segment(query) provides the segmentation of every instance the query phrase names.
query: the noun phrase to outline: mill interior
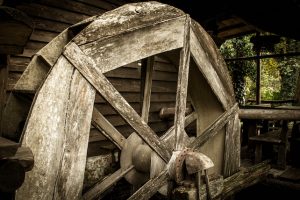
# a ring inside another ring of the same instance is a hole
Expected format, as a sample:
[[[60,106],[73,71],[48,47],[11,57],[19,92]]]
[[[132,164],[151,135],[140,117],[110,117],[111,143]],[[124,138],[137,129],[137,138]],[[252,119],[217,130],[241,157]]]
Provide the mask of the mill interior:
[[[0,6],[0,199],[16,199],[20,200],[43,199],[251,199],[300,199],[300,160],[297,155],[300,150],[300,79],[293,82],[293,96],[274,100],[266,99],[262,96],[264,60],[271,59],[287,60],[293,58],[300,69],[300,30],[297,25],[300,18],[300,3],[296,0],[270,2],[229,0],[221,3],[213,0],[201,5],[197,2],[185,1],[81,0],[1,0]],[[240,99],[237,93],[236,80],[229,66],[235,62],[243,68],[246,62],[254,62],[255,88],[251,99]],[[226,41],[250,35],[254,55],[226,56],[221,50]],[[293,51],[266,53],[266,49],[273,49],[283,38],[294,43]],[[285,62],[286,67],[291,63]]]

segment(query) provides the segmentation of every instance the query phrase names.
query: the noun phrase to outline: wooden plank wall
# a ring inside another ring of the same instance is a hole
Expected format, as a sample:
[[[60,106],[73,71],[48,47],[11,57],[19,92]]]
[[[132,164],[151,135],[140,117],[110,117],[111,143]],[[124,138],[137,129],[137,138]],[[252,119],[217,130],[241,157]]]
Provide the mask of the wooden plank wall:
[[[17,55],[12,55],[10,59],[8,83],[8,92],[12,89],[26,67],[33,55],[67,27],[91,16],[100,14],[124,4],[123,0],[34,0],[29,2],[19,3],[16,8],[22,10],[31,17],[35,23],[35,29],[30,39],[25,48],[23,54]],[[170,122],[160,120],[158,113],[162,107],[175,107],[177,76],[177,67],[162,58],[155,57],[152,92],[149,119],[150,126],[156,133],[163,133],[171,126]],[[112,71],[105,74],[116,88],[139,114],[141,109],[140,97],[141,73],[140,63],[136,62]],[[101,96],[96,95],[95,105],[104,116],[126,137],[133,131],[127,124]],[[111,148],[112,144],[106,141],[104,137],[95,129],[91,130],[90,142],[97,143],[100,141],[103,147]]]

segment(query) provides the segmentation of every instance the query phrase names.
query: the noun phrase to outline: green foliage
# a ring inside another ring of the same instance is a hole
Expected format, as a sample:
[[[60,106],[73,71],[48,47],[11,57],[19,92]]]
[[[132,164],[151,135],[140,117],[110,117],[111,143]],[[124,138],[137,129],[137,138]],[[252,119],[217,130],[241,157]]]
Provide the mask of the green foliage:
[[[279,58],[275,59],[276,58],[261,59],[260,63],[261,67],[261,94],[262,100],[267,100],[290,99],[294,98],[294,93],[300,69],[300,57]],[[245,104],[245,99],[255,99],[256,77],[256,63],[254,60],[248,61],[243,61],[228,61],[227,65],[233,80],[233,84],[237,101],[241,104]],[[228,40],[220,46],[220,51],[225,58],[230,58],[247,57],[256,55],[253,49],[253,44],[249,41],[254,35],[245,36]],[[274,49],[262,49],[262,55],[268,54],[294,52],[300,51],[300,41],[290,40],[281,37],[281,41],[276,45]]]
[[[232,78],[235,94],[237,100],[240,104],[244,104],[245,102],[246,86],[246,78],[247,76],[251,77],[251,79],[255,78],[255,63],[252,61],[232,61],[227,63],[228,68]],[[236,58],[240,57],[253,56],[254,54],[253,49],[252,51],[253,45],[250,41],[251,35],[247,36],[241,37],[228,40],[220,47],[220,50],[222,54],[225,58]]]

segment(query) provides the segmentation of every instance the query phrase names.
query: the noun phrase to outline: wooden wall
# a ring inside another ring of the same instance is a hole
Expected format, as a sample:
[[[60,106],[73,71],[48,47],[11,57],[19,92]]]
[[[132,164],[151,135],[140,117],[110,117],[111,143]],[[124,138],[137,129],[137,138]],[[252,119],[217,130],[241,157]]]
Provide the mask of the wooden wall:
[[[33,18],[35,25],[35,29],[30,39],[25,48],[23,54],[13,55],[10,58],[8,85],[8,92],[12,89],[26,67],[33,55],[67,27],[82,20],[94,15],[98,15],[106,11],[116,8],[125,2],[118,0],[71,0],[34,0],[29,2],[27,1],[17,4],[16,8],[23,11]],[[153,130],[159,134],[164,132],[172,125],[170,121],[162,121],[159,117],[158,113],[162,107],[175,107],[177,75],[177,67],[164,59],[156,57],[155,62],[152,91],[150,112],[149,119],[149,123]],[[141,68],[139,67],[140,63],[136,62],[110,72],[105,74],[117,89],[132,106],[138,112],[140,112],[141,104],[140,102]],[[97,95],[95,105],[119,131],[127,137],[133,130],[130,127],[101,96]],[[90,142],[91,146],[101,147],[110,149],[114,146],[106,140],[96,129],[92,128],[91,133]],[[94,150],[91,150],[90,155],[92,155]]]

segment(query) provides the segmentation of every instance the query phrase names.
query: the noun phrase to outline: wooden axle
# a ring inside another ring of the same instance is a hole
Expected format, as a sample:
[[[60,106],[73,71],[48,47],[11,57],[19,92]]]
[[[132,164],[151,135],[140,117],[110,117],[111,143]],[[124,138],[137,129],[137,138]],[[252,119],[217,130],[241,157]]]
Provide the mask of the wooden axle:
[[[267,119],[272,120],[270,119],[277,120],[299,120],[300,118],[300,110],[288,109],[240,109],[239,112],[239,118],[242,119]]]

